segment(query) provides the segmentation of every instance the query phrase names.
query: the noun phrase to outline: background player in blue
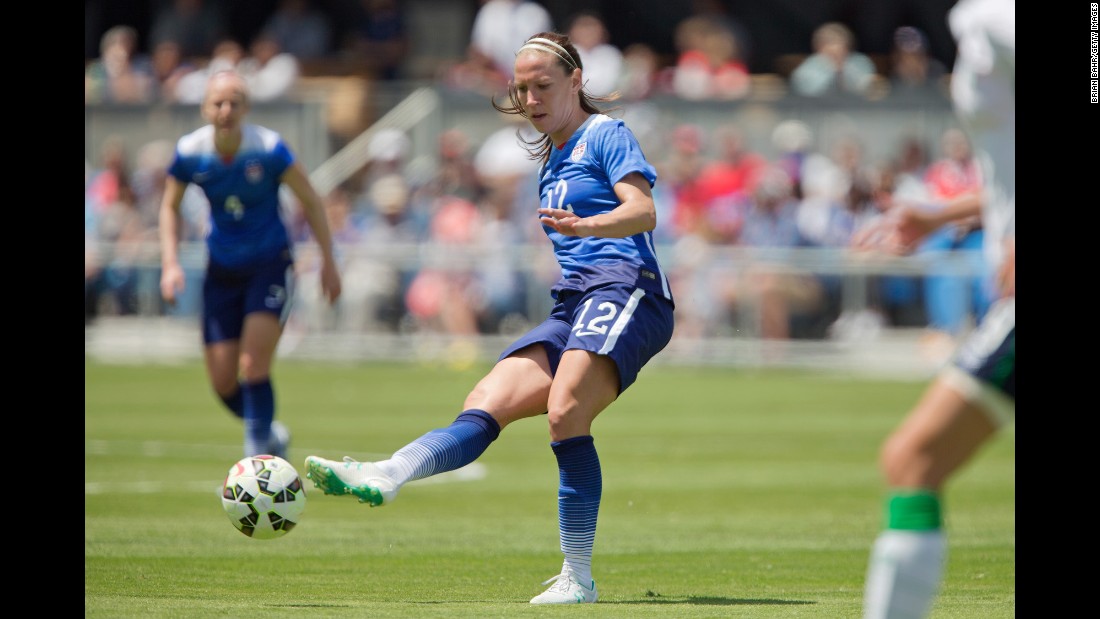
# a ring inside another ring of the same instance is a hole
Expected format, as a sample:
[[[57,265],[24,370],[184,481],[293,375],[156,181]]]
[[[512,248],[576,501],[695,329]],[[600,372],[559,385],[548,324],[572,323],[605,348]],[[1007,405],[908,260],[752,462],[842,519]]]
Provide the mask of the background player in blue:
[[[560,573],[543,583],[553,585],[530,601],[534,604],[595,603],[597,594],[591,562],[602,489],[602,473],[592,433],[593,420],[636,380],[639,370],[670,341],[673,331],[673,301],[666,277],[655,256],[652,233],[657,221],[651,188],[657,176],[625,123],[602,114],[584,88],[582,65],[576,49],[564,35],[546,32],[529,39],[517,53],[508,106],[492,102],[497,110],[526,118],[543,136],[528,145],[532,158],[541,161],[539,188],[542,206],[533,216],[539,216],[561,266],[561,277],[550,291],[555,303],[547,319],[514,342],[467,396],[462,411],[450,426],[430,431],[381,461],[367,464],[346,458],[341,463],[310,455],[305,462],[308,477],[327,494],[347,494],[374,506],[389,505],[405,483],[461,467],[478,458],[507,425],[517,420],[547,414],[552,449],[559,468],[558,508],[560,548],[565,556]]]
[[[864,619],[918,619],[928,615],[942,581],[946,554],[941,501],[943,486],[1003,425],[1015,419],[1015,0],[960,0],[949,13],[949,24],[959,46],[951,81],[952,99],[960,121],[970,133],[983,164],[983,198],[955,204],[940,211],[903,209],[892,215],[893,226],[883,238],[894,251],[908,251],[928,233],[954,218],[980,212],[985,232],[986,258],[997,267],[1000,297],[930,385],[902,423],[883,443],[879,461],[888,489],[885,529],[879,534],[871,551],[864,594]]]
[[[333,257],[333,245],[321,201],[303,169],[279,134],[266,128],[242,123],[250,107],[246,82],[233,71],[215,73],[209,80],[200,111],[208,124],[178,139],[160,211],[160,232],[162,256],[161,294],[171,305],[187,284],[179,260],[180,205],[189,182],[200,186],[210,202],[210,227],[206,241],[209,255],[203,287],[202,333],[205,363],[212,387],[225,406],[244,421],[244,455],[268,453],[285,457],[290,436],[284,425],[275,421],[275,400],[270,370],[293,295],[293,257],[289,234],[280,214],[279,188],[284,182],[298,197],[322,256],[321,285],[330,303],[339,297],[342,283]]]

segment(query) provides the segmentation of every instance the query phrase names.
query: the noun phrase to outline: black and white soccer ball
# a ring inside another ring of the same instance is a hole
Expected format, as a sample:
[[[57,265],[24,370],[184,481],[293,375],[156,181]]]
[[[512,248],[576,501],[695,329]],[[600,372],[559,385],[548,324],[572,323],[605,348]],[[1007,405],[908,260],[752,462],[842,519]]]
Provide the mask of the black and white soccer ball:
[[[287,460],[271,455],[257,455],[243,458],[233,465],[226,476],[222,491],[222,506],[233,525],[246,536],[256,539],[274,539],[285,535],[297,526],[306,505],[306,492],[297,470]]]

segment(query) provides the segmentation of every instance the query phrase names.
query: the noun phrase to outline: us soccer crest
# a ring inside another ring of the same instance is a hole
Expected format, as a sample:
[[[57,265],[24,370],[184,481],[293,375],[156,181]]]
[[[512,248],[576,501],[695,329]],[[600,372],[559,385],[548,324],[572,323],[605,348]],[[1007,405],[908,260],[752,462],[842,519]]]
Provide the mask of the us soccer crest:
[[[251,161],[246,164],[245,171],[245,176],[248,181],[253,184],[259,183],[263,178],[264,175],[262,165],[257,161]]]
[[[580,158],[585,154],[587,142],[581,142],[573,148],[570,159],[575,162],[580,160]]]

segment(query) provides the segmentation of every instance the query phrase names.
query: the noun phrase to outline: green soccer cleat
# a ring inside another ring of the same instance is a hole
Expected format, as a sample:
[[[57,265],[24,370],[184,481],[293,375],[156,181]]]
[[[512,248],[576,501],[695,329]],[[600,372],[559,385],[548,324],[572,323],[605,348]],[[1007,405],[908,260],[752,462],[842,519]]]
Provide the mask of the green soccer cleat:
[[[368,503],[373,507],[389,504],[396,498],[397,483],[373,463],[357,461],[347,456],[340,462],[329,460],[315,456],[308,456],[305,461],[306,475],[325,495],[342,495],[351,494],[358,498],[360,503]]]

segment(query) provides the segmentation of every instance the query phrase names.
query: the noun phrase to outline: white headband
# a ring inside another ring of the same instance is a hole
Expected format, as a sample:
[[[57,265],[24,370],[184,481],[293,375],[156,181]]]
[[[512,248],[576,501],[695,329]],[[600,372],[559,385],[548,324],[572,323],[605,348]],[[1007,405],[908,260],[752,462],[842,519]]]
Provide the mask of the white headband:
[[[569,65],[575,69],[579,68],[573,60],[567,50],[557,43],[549,39],[536,37],[529,40],[515,53],[517,55],[526,49],[534,49],[555,54]]]

